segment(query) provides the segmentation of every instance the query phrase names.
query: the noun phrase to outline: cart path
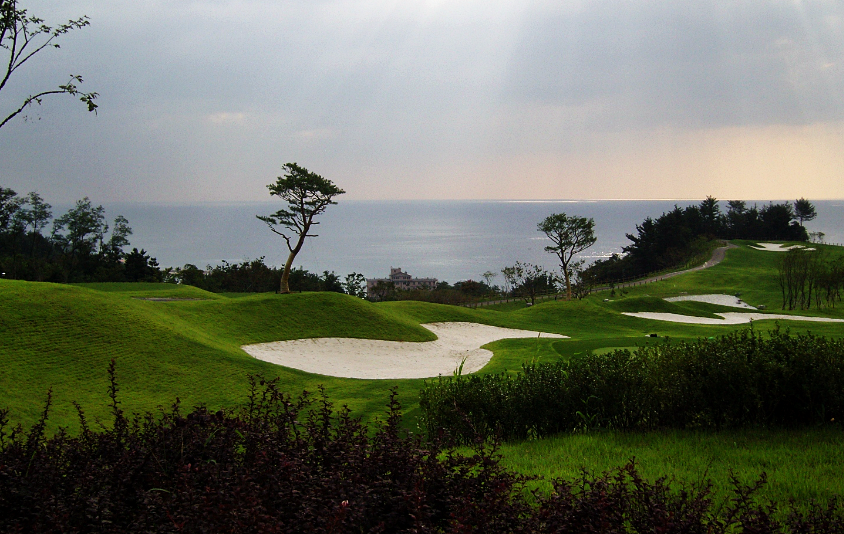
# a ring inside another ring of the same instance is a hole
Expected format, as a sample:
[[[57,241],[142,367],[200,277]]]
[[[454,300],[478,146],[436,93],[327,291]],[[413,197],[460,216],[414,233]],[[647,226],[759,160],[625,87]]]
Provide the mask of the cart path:
[[[701,265],[691,268],[682,270],[653,276],[639,280],[618,284],[616,288],[632,287],[632,286],[652,283],[676,276],[705,269],[716,265],[723,261],[727,250],[737,248],[738,246],[728,242],[726,245],[715,249],[710,259],[705,262]],[[506,303],[516,299],[511,298],[470,304],[464,306],[475,307]],[[553,298],[557,299],[561,294],[538,297],[537,301]],[[599,291],[610,290],[611,286],[601,286],[603,287],[594,288],[590,293]]]

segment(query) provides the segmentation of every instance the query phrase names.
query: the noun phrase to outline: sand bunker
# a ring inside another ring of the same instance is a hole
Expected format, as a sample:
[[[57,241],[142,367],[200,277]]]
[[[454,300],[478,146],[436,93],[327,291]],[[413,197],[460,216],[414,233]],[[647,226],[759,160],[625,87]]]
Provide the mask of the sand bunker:
[[[803,249],[807,251],[812,251],[816,249],[812,248],[807,248],[801,245],[784,246],[784,244],[768,243],[759,243],[755,246],[749,245],[749,247],[756,250],[778,252],[786,252],[793,249]]]
[[[706,295],[686,295],[667,298],[663,299],[669,302],[686,301],[691,301],[707,303],[725,306],[756,310],[757,308],[746,303],[740,299],[732,295],[720,294],[708,294]]]
[[[648,319],[681,323],[707,325],[732,325],[748,323],[752,321],[765,320],[786,320],[820,322],[844,322],[844,319],[837,319],[777,314],[751,313],[731,312],[714,314],[722,317],[722,319],[688,316],[673,313],[651,312],[624,312],[624,315]]]
[[[247,353],[260,360],[313,373],[338,377],[376,379],[425,378],[452,374],[465,358],[463,373],[471,373],[480,370],[492,357],[492,352],[479,347],[493,341],[512,338],[566,338],[567,336],[524,330],[510,329],[465,322],[422,324],[439,338],[430,342],[404,342],[342,338],[326,338],[304,339],[247,345],[240,347]]]

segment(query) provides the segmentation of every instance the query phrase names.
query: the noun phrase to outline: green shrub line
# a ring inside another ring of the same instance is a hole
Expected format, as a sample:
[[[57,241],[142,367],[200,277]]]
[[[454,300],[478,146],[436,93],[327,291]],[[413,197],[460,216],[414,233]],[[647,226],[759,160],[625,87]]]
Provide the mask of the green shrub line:
[[[419,394],[424,426],[431,435],[446,430],[457,442],[470,443],[478,439],[522,440],[567,432],[604,428],[619,430],[649,430],[667,428],[720,430],[753,426],[774,427],[839,424],[844,416],[844,340],[772,329],[767,338],[751,328],[714,338],[661,344],[597,355],[591,353],[565,361],[523,365],[523,372],[444,377],[426,382]]]

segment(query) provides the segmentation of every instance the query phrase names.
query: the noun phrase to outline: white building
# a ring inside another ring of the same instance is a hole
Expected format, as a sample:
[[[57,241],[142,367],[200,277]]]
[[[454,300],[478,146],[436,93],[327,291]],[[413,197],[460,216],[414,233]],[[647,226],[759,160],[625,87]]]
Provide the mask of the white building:
[[[373,287],[380,283],[392,283],[396,290],[406,290],[425,289],[432,290],[436,288],[438,280],[434,278],[413,278],[410,274],[403,272],[401,268],[390,267],[390,278],[383,278],[367,279],[367,292],[371,293]]]

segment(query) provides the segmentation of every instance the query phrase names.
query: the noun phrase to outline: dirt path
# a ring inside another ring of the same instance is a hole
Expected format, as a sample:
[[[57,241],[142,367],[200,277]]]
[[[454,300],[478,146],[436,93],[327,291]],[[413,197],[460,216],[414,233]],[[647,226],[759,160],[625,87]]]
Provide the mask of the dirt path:
[[[617,289],[656,282],[680,275],[708,268],[718,264],[725,258],[726,251],[738,247],[730,242],[725,246],[716,248],[709,260],[698,266],[688,269],[653,276],[642,279],[624,283],[615,286]],[[486,306],[505,303],[521,299],[515,299],[511,298],[498,300],[467,304],[464,306],[473,307]],[[536,298],[537,302],[541,300],[564,298],[563,294],[556,294]],[[611,286],[601,286],[603,287],[594,288],[591,292],[610,290]]]
[[[712,256],[703,264],[699,266],[679,271],[662,274],[628,283],[622,284],[616,287],[628,287],[634,285],[639,285],[659,281],[679,275],[701,270],[714,266],[721,262],[725,257],[727,250],[739,247],[729,242],[726,246],[716,248],[713,252]],[[609,287],[595,289],[598,290],[609,289]]]

